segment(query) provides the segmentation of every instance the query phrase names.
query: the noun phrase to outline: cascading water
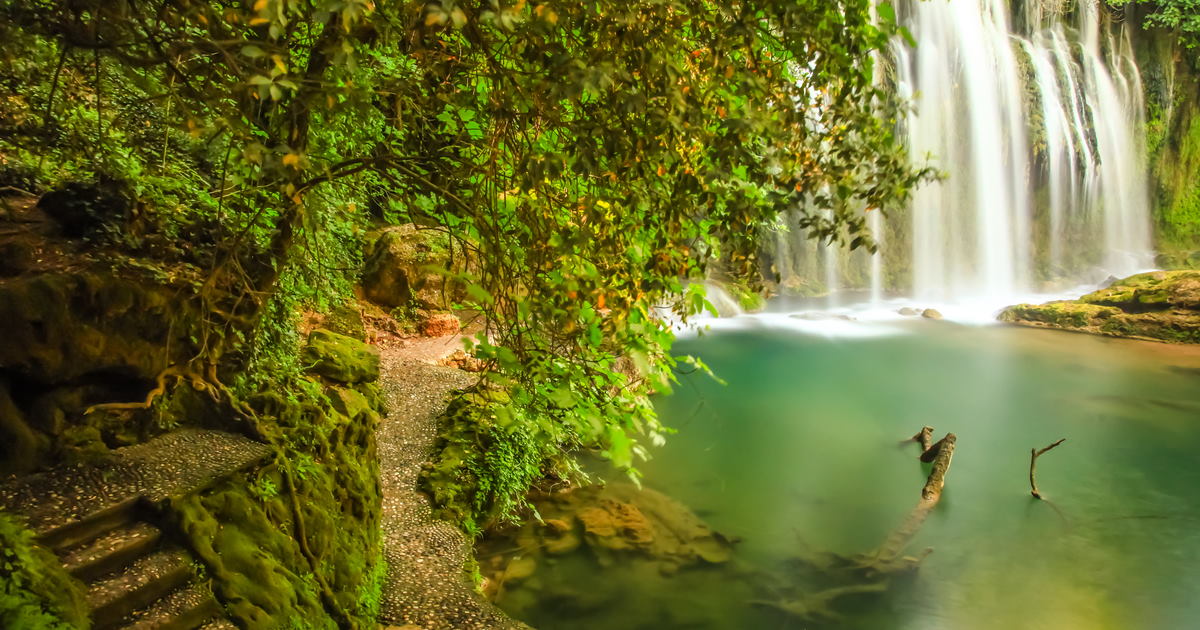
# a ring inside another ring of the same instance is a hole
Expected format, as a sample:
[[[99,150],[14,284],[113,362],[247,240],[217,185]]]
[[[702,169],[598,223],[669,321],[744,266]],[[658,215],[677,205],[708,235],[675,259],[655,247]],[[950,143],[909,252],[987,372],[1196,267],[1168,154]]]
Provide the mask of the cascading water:
[[[1067,287],[1149,268],[1153,265],[1146,170],[1139,130],[1143,121],[1142,87],[1127,26],[1113,24],[1095,0],[1027,2],[1015,13],[1007,0],[959,0],[933,2],[906,0],[899,8],[900,19],[917,41],[915,49],[899,42],[893,50],[896,89],[915,105],[902,130],[915,164],[930,163],[947,175],[918,189],[908,212],[894,212],[884,220],[872,216],[867,224],[885,252],[873,256],[841,253],[839,265],[830,263],[830,252],[816,252],[798,242],[808,236],[796,229],[786,236],[790,247],[777,249],[774,260],[795,285],[861,287],[878,301],[886,286],[923,302],[952,303],[979,301],[1001,305],[1029,292]]]

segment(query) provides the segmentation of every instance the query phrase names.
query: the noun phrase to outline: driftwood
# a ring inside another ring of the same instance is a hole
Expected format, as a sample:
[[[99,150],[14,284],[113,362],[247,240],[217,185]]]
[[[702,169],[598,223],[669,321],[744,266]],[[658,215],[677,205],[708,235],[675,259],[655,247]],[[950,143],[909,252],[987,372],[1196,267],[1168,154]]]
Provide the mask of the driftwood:
[[[1064,442],[1066,438],[1063,438],[1042,449],[1031,449],[1031,458],[1029,472],[1029,478],[1032,496],[1039,499],[1043,498],[1037,486],[1035,473],[1036,469],[1036,462],[1039,456],[1055,448]]]
[[[892,531],[878,549],[861,557],[863,568],[885,573],[907,568],[912,568],[932,550],[926,550],[920,558],[908,559],[900,557],[903,551],[919,531],[929,514],[939,501],[944,487],[945,477],[950,467],[956,443],[956,436],[952,432],[948,434],[924,452],[921,457],[924,462],[932,452],[930,459],[933,463],[925,484],[921,491],[921,498],[899,527]]]
[[[902,444],[915,441],[920,444],[923,452],[927,451],[931,448],[932,440],[933,427],[925,426],[917,434],[901,443]]]
[[[929,463],[934,462],[947,444],[947,439],[951,442],[949,448],[953,449],[953,443],[956,438],[953,434],[948,434],[934,444],[926,447],[919,457],[920,461],[924,463]]]
[[[885,592],[889,587],[891,575],[915,570],[932,549],[926,549],[915,557],[902,554],[940,499],[956,445],[956,435],[949,433],[936,443],[932,443],[932,427],[926,427],[905,442],[913,441],[922,445],[921,460],[933,463],[920,495],[920,499],[901,524],[874,551],[847,556],[829,552],[806,553],[801,559],[802,568],[815,582],[827,586],[819,591],[802,588],[793,589],[790,596],[782,596],[775,600],[753,600],[752,604],[776,609],[798,618],[813,622],[836,621],[840,617],[833,607],[837,599],[848,595]]]

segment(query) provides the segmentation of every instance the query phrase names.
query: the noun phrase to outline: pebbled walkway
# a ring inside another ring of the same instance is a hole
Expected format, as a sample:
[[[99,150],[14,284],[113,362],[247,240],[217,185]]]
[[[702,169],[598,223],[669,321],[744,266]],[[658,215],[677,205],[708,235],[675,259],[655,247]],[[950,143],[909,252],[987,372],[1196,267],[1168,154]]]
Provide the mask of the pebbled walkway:
[[[470,540],[452,524],[434,519],[429,499],[416,489],[422,464],[430,458],[436,436],[436,417],[445,409],[450,391],[470,385],[478,377],[457,369],[433,364],[461,347],[457,337],[408,341],[403,345],[381,346],[381,377],[379,382],[390,410],[380,427],[378,437],[383,497],[382,521],[389,572],[382,602],[381,623],[417,627],[423,630],[468,630],[528,628],[512,620],[475,591],[464,568],[473,551]]]
[[[113,450],[113,459],[105,464],[61,466],[38,474],[0,479],[0,509],[24,515],[31,529],[40,535],[69,525],[91,514],[110,509],[139,496],[153,502],[195,492],[208,486],[224,476],[258,463],[270,454],[270,448],[241,436],[224,432],[199,429],[181,429],[155,438],[145,443]]]

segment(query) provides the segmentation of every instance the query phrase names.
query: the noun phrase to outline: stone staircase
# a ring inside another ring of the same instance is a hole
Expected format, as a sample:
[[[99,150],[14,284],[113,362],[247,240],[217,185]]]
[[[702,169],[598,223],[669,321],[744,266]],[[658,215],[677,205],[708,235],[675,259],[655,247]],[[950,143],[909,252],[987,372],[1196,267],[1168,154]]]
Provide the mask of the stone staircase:
[[[141,630],[192,630],[210,622],[229,624],[221,619],[222,610],[205,583],[198,580],[189,554],[181,548],[166,541],[161,529],[149,521],[152,517],[137,499],[132,499],[40,535],[38,540],[57,554],[66,570],[87,586],[87,597],[95,630],[114,628],[135,628]]]
[[[67,571],[86,585],[94,630],[123,628],[131,630],[234,630],[205,580],[197,574],[198,565],[189,553],[163,531],[161,513],[167,499],[200,491],[222,477],[262,461],[270,451],[265,446],[231,434],[190,429],[178,431],[137,446],[117,450],[114,461],[98,467],[71,466],[0,483],[0,509],[24,515],[41,544],[54,551]]]

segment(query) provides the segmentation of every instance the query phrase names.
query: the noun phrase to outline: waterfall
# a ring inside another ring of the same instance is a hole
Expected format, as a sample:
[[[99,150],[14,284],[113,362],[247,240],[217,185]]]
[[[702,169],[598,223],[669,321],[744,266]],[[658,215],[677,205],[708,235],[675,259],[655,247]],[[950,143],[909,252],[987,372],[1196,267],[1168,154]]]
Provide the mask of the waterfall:
[[[870,257],[870,281],[871,301],[873,305],[879,305],[883,298],[883,260],[881,251],[876,251]],[[881,212],[875,211],[868,214],[868,228],[877,245],[881,245],[884,239],[882,216]]]
[[[914,106],[899,126],[913,162],[932,165],[946,177],[918,188],[907,211],[868,217],[868,228],[884,251],[868,256],[841,255],[841,287],[868,290],[877,303],[885,290],[908,291],[919,302],[1004,302],[1020,294],[1068,287],[1143,270],[1153,265],[1147,175],[1141,130],[1144,120],[1141,77],[1134,60],[1128,25],[1112,23],[1097,0],[1012,0],[899,1],[898,17],[914,36],[916,47],[897,41],[892,50],[895,89]],[[808,236],[797,230],[789,234],[790,249],[776,248],[776,261],[804,250],[805,256],[780,265],[831,289],[838,285],[837,255],[822,249],[818,257],[797,242]]]
[[[1098,2],[1079,0],[1072,15],[1063,13],[1064,2],[1027,3],[1023,30],[1010,24],[1009,4],[1001,0],[955,0],[951,2],[908,2],[904,19],[919,44],[914,50],[898,45],[898,80],[914,98],[916,109],[907,122],[907,143],[915,160],[930,155],[948,178],[917,191],[912,209],[913,232],[914,296],[930,299],[1010,295],[1039,288],[1039,284],[1055,279],[1078,280],[1100,273],[1127,274],[1152,264],[1146,177],[1137,130],[1142,117],[1141,83],[1125,28],[1117,35],[1105,25]],[[1040,209],[1032,201],[1039,189],[1046,194]]]

